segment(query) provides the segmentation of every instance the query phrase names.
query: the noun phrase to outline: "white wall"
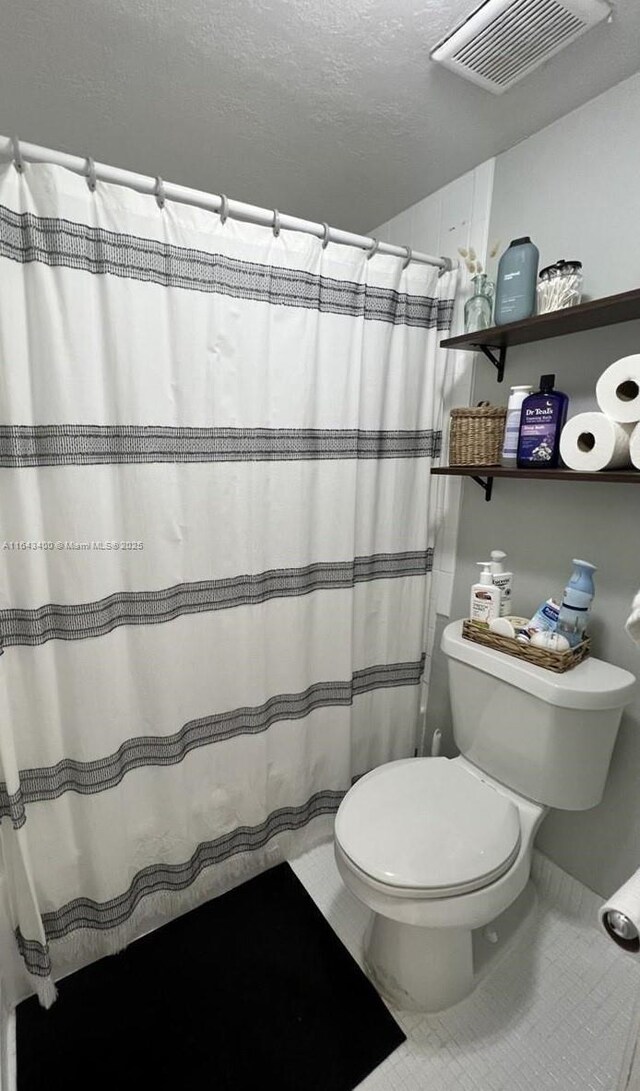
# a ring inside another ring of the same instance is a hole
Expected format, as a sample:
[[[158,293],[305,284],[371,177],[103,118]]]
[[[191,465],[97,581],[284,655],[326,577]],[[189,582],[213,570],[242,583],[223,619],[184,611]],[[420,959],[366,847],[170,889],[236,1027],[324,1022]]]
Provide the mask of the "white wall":
[[[640,78],[638,74],[496,158],[490,238],[500,238],[504,248],[511,239],[528,233],[540,248],[542,265],[562,258],[583,260],[587,295],[593,298],[640,287]],[[484,559],[492,547],[506,549],[514,575],[514,612],[530,615],[541,600],[562,592],[574,556],[585,557],[599,566],[592,630],[596,655],[640,674],[640,653],[622,630],[632,597],[640,584],[640,489],[631,485],[526,481],[495,481],[491,504],[471,480],[464,484],[453,605],[453,616],[467,615],[469,588],[476,575],[475,561]],[[553,812],[544,822],[537,842],[539,847],[570,873],[601,894],[609,894],[640,865],[640,700],[636,700],[624,716],[604,800],[599,807],[583,813]],[[541,373],[556,372],[558,387],[570,395],[570,415],[595,406],[594,381],[607,363],[640,349],[640,322],[634,322],[510,350],[504,387],[497,386],[491,365],[477,362],[474,397],[505,404],[510,383],[536,382]],[[441,657],[435,662],[430,707],[432,724],[447,724],[445,671]]]
[[[437,191],[371,232],[382,241],[411,246],[415,250],[458,259],[458,248],[473,247],[484,262],[486,255],[495,159],[491,159]],[[434,564],[431,606],[427,632],[424,706],[428,698],[433,707],[448,709],[448,692],[442,687],[442,677],[434,679],[436,694],[429,693],[432,652],[437,649],[442,628],[450,614],[455,577],[456,547],[462,484],[457,478],[436,478],[436,519],[439,525]],[[450,353],[447,387],[444,392],[445,418],[448,424],[449,407],[469,403],[473,373],[472,361],[466,353]],[[461,272],[462,288],[454,309],[453,332],[462,332],[464,303],[469,293],[469,280],[464,268]],[[448,433],[445,428],[442,464],[447,462]],[[426,741],[428,746],[432,732],[426,722]]]

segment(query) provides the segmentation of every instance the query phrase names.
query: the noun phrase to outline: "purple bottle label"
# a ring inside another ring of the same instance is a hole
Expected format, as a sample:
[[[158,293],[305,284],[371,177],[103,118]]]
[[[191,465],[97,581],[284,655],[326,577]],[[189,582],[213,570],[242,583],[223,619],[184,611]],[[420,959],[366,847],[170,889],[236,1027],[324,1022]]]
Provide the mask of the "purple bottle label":
[[[559,400],[540,395],[536,401],[523,406],[518,451],[518,458],[531,462],[549,463],[553,458],[556,445],[556,438],[559,425],[559,413],[560,405]]]

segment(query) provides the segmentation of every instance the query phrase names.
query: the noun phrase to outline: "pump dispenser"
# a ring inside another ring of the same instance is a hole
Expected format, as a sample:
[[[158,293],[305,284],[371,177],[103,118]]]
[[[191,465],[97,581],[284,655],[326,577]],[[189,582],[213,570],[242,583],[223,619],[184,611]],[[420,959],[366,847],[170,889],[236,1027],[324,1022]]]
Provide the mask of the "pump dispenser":
[[[500,616],[500,601],[501,595],[500,588],[494,584],[491,569],[492,561],[476,562],[482,569],[478,583],[474,584],[471,589],[470,610],[470,620],[487,624],[491,621]]]
[[[493,582],[499,589],[501,593],[500,600],[500,616],[506,616],[512,613],[511,607],[512,589],[512,580],[513,576],[512,572],[504,570],[503,562],[506,557],[506,553],[500,550],[491,550],[491,570]]]

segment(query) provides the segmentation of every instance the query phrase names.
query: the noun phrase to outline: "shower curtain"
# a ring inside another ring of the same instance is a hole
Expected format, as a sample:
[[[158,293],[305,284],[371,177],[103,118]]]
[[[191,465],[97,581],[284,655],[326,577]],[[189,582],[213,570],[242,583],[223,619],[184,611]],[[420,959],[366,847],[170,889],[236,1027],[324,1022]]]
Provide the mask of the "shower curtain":
[[[0,172],[0,796],[3,896],[17,955],[9,990],[16,997],[35,991],[46,1006],[55,998],[54,978],[119,948],[146,930],[331,835],[333,813],[355,777],[380,763],[414,753],[433,539],[430,467],[440,445],[444,355],[437,345],[450,323],[456,275],[378,255],[291,233],[241,223],[102,183],[92,193],[83,178],[52,165],[7,165]]]

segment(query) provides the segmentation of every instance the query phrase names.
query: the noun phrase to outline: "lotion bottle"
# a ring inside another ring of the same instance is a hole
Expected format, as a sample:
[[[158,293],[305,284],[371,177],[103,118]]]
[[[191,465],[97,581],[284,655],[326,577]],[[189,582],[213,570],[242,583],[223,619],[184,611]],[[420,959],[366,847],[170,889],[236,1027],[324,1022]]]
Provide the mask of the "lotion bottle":
[[[513,576],[512,572],[505,572],[503,562],[506,557],[506,553],[499,550],[491,550],[491,571],[493,582],[500,590],[500,617],[511,615],[512,580]]]
[[[471,620],[487,624],[500,616],[500,599],[501,595],[500,588],[494,584],[491,569],[491,561],[487,562],[476,562],[482,569],[479,582],[474,584],[471,589],[470,610],[469,615]]]
[[[524,401],[533,391],[533,387],[529,385],[517,385],[512,387],[508,401],[503,444],[501,456],[501,466],[517,467],[517,454],[522,406]]]

